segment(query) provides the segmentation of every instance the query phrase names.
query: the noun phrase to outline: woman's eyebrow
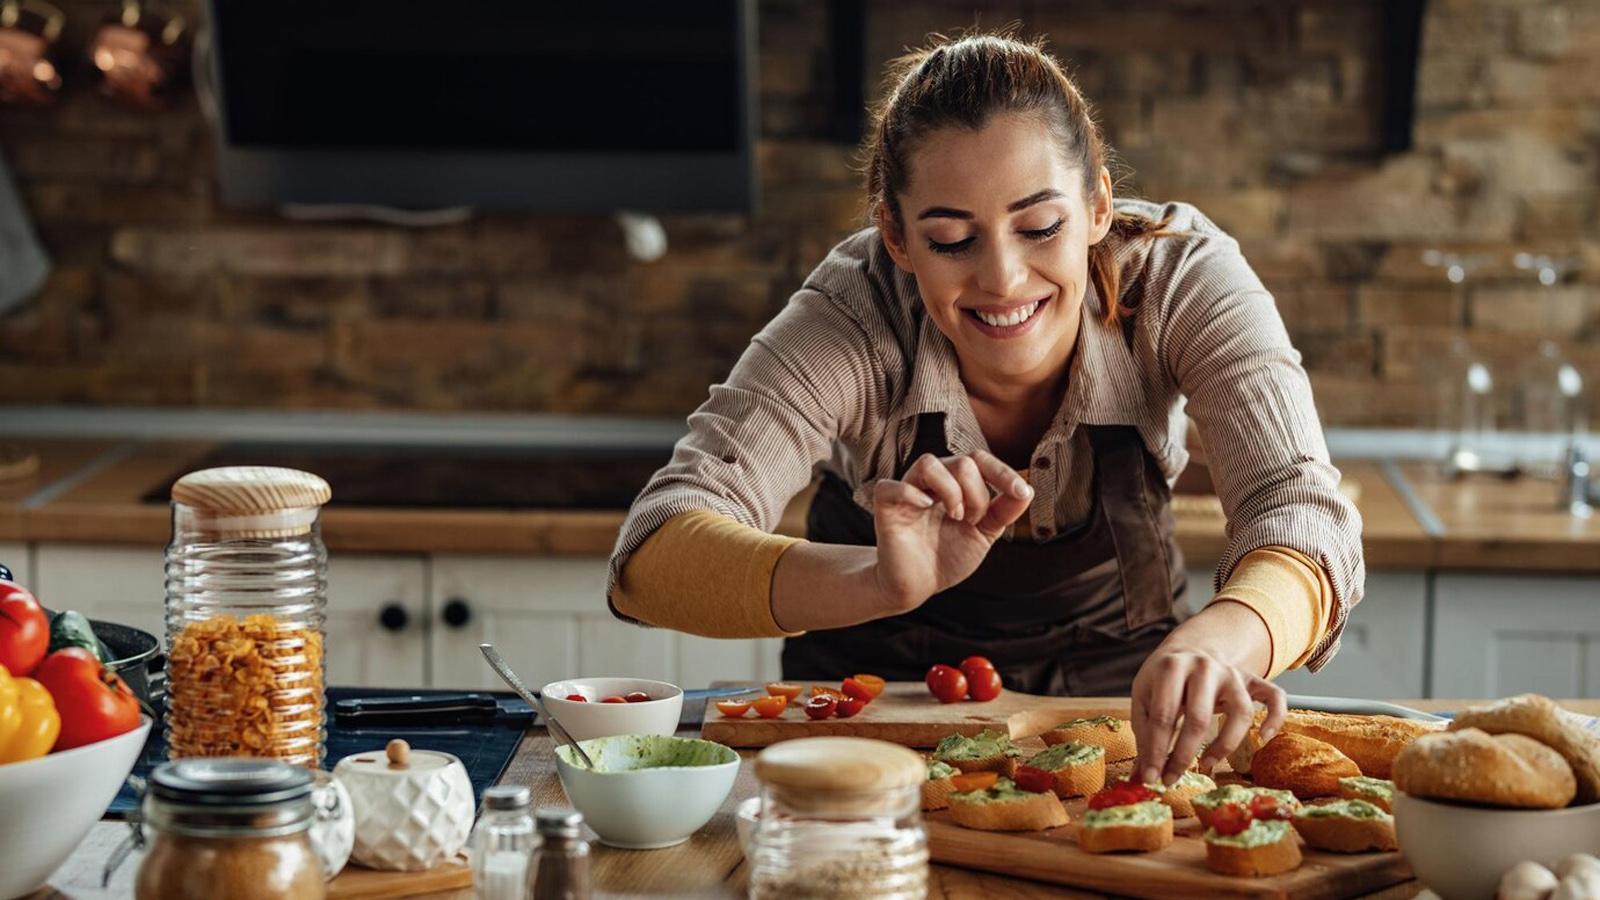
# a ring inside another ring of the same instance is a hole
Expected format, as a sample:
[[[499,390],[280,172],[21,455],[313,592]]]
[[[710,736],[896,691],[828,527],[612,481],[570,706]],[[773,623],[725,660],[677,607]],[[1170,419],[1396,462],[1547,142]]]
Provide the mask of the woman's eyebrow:
[[[1007,205],[1007,212],[1016,212],[1041,202],[1062,197],[1063,193],[1056,189],[1051,188],[1038,191],[1028,196]],[[949,218],[967,220],[973,219],[974,215],[970,211],[941,206],[927,207],[917,216],[918,220],[933,218]]]

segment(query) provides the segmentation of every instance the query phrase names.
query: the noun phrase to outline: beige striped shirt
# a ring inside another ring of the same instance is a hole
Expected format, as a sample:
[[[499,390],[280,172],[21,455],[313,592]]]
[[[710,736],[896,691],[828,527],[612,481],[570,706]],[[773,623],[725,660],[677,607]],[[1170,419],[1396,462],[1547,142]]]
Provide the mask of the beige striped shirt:
[[[1206,443],[1212,475],[1227,518],[1228,541],[1215,578],[1220,588],[1241,558],[1257,548],[1282,545],[1304,553],[1325,569],[1336,599],[1329,629],[1307,663],[1315,671],[1333,655],[1350,608],[1361,598],[1365,577],[1358,512],[1338,490],[1339,472],[1331,465],[1309,384],[1273,301],[1231,238],[1190,205],[1118,200],[1118,207],[1158,219],[1171,212],[1174,235],[1117,246],[1124,304],[1138,306],[1130,330],[1104,324],[1102,301],[1090,282],[1063,404],[1030,458],[1032,535],[1017,538],[1045,541],[1083,522],[1092,507],[1093,462],[1084,425],[1133,425],[1169,481],[1187,465],[1186,416],[1194,418]],[[876,230],[869,227],[836,246],[775,319],[757,334],[728,377],[688,419],[689,431],[633,504],[611,558],[609,595],[627,558],[662,522],[690,509],[707,509],[770,533],[787,503],[825,465],[853,487],[856,503],[870,510],[873,482],[890,476],[911,448],[918,413],[944,412],[950,449],[957,454],[988,448],[960,379],[953,347],[923,310],[914,279],[891,261]]]

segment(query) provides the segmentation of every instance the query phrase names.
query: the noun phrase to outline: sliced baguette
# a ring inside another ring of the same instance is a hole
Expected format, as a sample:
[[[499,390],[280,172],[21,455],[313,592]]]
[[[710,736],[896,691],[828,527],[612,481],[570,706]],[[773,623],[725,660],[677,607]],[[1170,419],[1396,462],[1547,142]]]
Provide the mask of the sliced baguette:
[[[1058,797],[1065,798],[1091,795],[1101,790],[1106,784],[1105,770],[1106,766],[1103,756],[1079,764],[1071,764],[1051,771],[1054,778],[1054,792]]]
[[[921,809],[926,812],[945,809],[950,805],[949,800],[950,795],[955,792],[954,779],[948,778],[924,781],[922,788],[922,794]]]
[[[970,800],[957,793],[949,798],[950,817],[958,824],[971,829],[994,831],[1030,831],[1047,829],[1068,824],[1069,819],[1065,809],[1053,792],[1029,793],[1022,798],[1002,800]]]
[[[1044,732],[1039,736],[1048,746],[1073,741],[1102,746],[1106,752],[1105,761],[1110,764],[1133,759],[1137,756],[1136,741],[1129,721],[1120,719],[1113,722],[1096,722],[1090,718],[1066,723],[1062,726]]]
[[[1339,779],[1339,791],[1338,796],[1343,799],[1360,800],[1368,802],[1388,813],[1392,813],[1392,800],[1393,782],[1388,782],[1390,793],[1371,792],[1362,790],[1354,779],[1348,777]]]
[[[1002,754],[976,759],[943,759],[939,760],[952,766],[965,773],[980,772],[995,772],[1005,777],[1012,777],[1016,763],[1015,757]]]
[[[1253,877],[1274,875],[1293,870],[1301,864],[1302,858],[1294,830],[1290,828],[1283,838],[1273,843],[1255,847],[1238,847],[1206,840],[1206,867],[1214,872],[1223,875]]]
[[[1344,853],[1397,850],[1398,846],[1393,817],[1371,818],[1359,818],[1343,815],[1319,817],[1296,816],[1291,820],[1294,828],[1310,847],[1322,850]]]
[[[1151,852],[1163,849],[1172,843],[1174,837],[1173,822],[1169,817],[1160,822],[1147,825],[1140,824],[1112,825],[1097,827],[1084,827],[1079,830],[1078,841],[1081,849],[1090,853],[1104,853],[1122,851]]]

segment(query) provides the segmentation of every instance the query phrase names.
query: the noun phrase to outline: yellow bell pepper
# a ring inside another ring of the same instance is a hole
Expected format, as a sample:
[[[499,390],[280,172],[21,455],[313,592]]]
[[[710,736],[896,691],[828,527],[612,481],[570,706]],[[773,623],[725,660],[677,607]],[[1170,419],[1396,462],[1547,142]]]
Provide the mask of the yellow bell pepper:
[[[4,666],[0,664],[0,764],[22,761],[44,755],[52,748],[59,733],[61,720],[52,697],[44,686],[32,678],[11,676]]]

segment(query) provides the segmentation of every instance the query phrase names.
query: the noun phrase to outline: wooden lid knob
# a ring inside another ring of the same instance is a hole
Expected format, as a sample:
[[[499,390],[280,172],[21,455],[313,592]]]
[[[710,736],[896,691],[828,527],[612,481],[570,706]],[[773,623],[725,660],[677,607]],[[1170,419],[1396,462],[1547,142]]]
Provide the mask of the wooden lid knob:
[[[331,488],[325,480],[311,473],[289,468],[257,466],[237,466],[206,469],[190,473],[177,480],[172,489],[172,500],[189,506],[221,514],[259,514],[316,507],[326,504],[331,496]]]
[[[404,768],[409,764],[410,752],[409,744],[405,740],[396,738],[389,741],[386,746],[386,754],[391,768]]]
[[[785,741],[763,749],[755,762],[755,773],[763,783],[803,792],[862,792],[901,789],[919,785],[926,777],[926,764],[922,757],[906,747],[874,739],[828,736]]]

